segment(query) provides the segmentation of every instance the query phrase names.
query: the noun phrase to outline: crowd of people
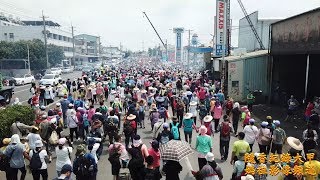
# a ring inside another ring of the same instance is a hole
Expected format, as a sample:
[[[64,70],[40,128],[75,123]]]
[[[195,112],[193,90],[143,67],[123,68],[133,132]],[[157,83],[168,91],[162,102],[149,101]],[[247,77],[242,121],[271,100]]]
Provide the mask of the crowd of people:
[[[129,177],[135,180],[157,180],[163,177],[168,180],[178,180],[182,167],[179,161],[167,160],[162,159],[160,148],[172,140],[185,141],[192,146],[192,137],[196,135],[195,149],[198,159],[198,170],[191,173],[198,179],[222,179],[225,173],[219,166],[213,153],[213,135],[219,135],[219,146],[221,163],[229,160],[233,167],[232,179],[252,178],[244,172],[248,164],[244,161],[245,154],[253,152],[253,145],[258,143],[259,153],[267,155],[271,154],[282,154],[283,146],[286,140],[291,148],[290,153],[314,152],[317,144],[317,131],[314,126],[313,114],[308,117],[309,127],[303,134],[303,143],[296,139],[287,140],[287,135],[281,127],[281,121],[272,119],[271,115],[261,122],[256,122],[251,115],[254,97],[251,93],[246,97],[250,101],[247,106],[241,106],[230,97],[225,97],[219,81],[210,81],[206,72],[196,73],[188,72],[169,67],[158,67],[152,68],[142,65],[134,68],[122,66],[105,69],[91,74],[85,74],[80,78],[73,80],[61,81],[56,87],[32,85],[30,89],[31,95],[29,103],[34,110],[36,117],[33,125],[25,125],[17,119],[11,128],[12,136],[4,139],[1,151],[1,170],[5,171],[7,180],[17,180],[18,171],[22,172],[20,180],[25,180],[27,165],[30,170],[34,179],[48,179],[48,165],[52,160],[52,155],[56,156],[56,179],[71,179],[74,173],[76,180],[96,179],[98,171],[98,162],[102,156],[103,151],[107,151],[112,173],[114,180]],[[153,139],[150,143],[150,148],[145,144],[137,129],[146,129],[151,131]],[[52,109],[48,109],[48,105],[53,103],[54,96],[61,96],[61,100]],[[230,157],[229,152],[230,141],[233,136],[239,139],[232,144]],[[320,171],[320,162],[314,159],[318,175]],[[267,177],[256,174],[254,179],[267,179]],[[73,150],[77,151],[73,159],[72,155]],[[292,175],[286,178],[299,178]],[[314,177],[307,176],[307,180]]]

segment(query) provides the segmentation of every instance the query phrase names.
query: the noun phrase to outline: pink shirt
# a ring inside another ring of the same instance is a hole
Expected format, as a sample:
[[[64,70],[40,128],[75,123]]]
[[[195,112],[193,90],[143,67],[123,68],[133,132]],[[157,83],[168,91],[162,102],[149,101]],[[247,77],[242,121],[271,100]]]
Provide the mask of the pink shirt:
[[[91,122],[93,116],[95,113],[95,109],[93,108],[91,109],[89,109],[88,112],[88,118]]]
[[[97,87],[96,90],[96,94],[101,95],[99,94],[103,94],[103,87]]]
[[[159,149],[157,153],[153,148],[150,148],[148,151],[149,155],[153,157],[154,160],[152,166],[155,168],[160,167],[160,153]]]
[[[215,106],[214,111],[214,117],[212,118],[216,119],[220,119],[222,115],[222,107],[220,106]]]

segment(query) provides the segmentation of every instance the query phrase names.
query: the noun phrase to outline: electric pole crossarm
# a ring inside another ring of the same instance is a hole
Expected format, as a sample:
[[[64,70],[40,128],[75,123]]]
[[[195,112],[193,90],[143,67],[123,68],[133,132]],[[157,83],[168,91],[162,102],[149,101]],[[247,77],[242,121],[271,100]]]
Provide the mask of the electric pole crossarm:
[[[167,48],[165,44],[161,38],[157,31],[150,20],[145,12],[142,13],[145,15],[149,22],[152,27],[160,40],[163,45],[166,50]]]
[[[247,12],[244,6],[241,1],[242,0],[238,0],[238,2],[248,22],[259,44],[261,49],[265,49],[264,45],[263,45],[262,41],[259,36],[250,18],[247,13]]]

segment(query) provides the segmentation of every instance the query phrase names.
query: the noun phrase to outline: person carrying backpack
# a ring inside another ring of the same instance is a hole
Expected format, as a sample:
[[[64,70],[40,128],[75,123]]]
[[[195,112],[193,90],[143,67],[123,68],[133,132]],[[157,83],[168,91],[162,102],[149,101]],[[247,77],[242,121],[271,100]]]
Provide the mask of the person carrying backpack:
[[[204,118],[208,113],[206,106],[202,103],[200,103],[199,108],[199,115],[201,123],[202,124],[203,124],[203,120]]]
[[[159,170],[155,168],[154,168],[152,164],[153,164],[154,158],[151,156],[150,156],[146,157],[146,159],[147,166],[144,170],[144,180],[159,180],[161,179],[161,175]]]
[[[174,140],[180,140],[180,131],[179,129],[181,125],[180,124],[178,121],[177,117],[172,117],[172,122],[170,124],[170,130],[172,134]]]
[[[167,143],[168,142],[173,139],[173,137],[170,131],[169,129],[168,131],[169,125],[168,123],[163,123],[163,131],[160,133],[158,135],[156,139],[161,145],[163,145]]]
[[[34,180],[40,180],[40,175],[41,175],[43,180],[47,180],[48,178],[47,163],[46,163],[48,160],[48,155],[46,150],[44,149],[43,148],[43,144],[41,140],[37,140],[35,143],[35,150],[31,150],[29,154],[30,158],[31,158],[30,163],[30,168]]]
[[[218,130],[220,133],[220,147],[221,161],[226,161],[228,157],[229,148],[230,140],[230,133],[234,131],[233,128],[232,124],[229,121],[229,117],[226,115],[224,115],[223,119],[225,120],[218,125]]]
[[[125,144],[126,148],[128,148],[130,139],[131,137],[131,142],[133,142],[133,137],[135,133],[135,130],[137,126],[136,122],[133,120],[137,117],[135,115],[131,114],[128,116],[127,116],[123,126],[123,132],[125,136]]]
[[[128,167],[130,171],[131,176],[133,180],[143,180],[144,163],[145,159],[145,158],[149,156],[148,150],[146,145],[142,143],[141,139],[139,135],[135,135],[133,141],[133,145],[132,143],[131,148],[128,149],[128,151],[132,158],[131,159],[129,162]]]
[[[88,180],[88,179],[92,180],[96,180],[97,172],[98,172],[97,165],[97,164],[94,158],[90,153],[86,153],[86,148],[83,146],[85,145],[79,145],[77,146],[76,157],[73,163],[73,171],[76,176],[76,179],[79,180]]]
[[[119,130],[118,127],[119,121],[118,116],[115,115],[115,111],[113,109],[110,113],[110,117],[109,115],[106,122],[106,129],[105,134],[108,134],[109,138],[109,143],[112,144],[113,144],[114,137],[118,134]]]
[[[149,117],[151,122],[151,129],[153,132],[154,125],[157,121],[158,123],[158,121],[160,117],[161,116],[156,107],[153,107],[151,112],[150,113]]]

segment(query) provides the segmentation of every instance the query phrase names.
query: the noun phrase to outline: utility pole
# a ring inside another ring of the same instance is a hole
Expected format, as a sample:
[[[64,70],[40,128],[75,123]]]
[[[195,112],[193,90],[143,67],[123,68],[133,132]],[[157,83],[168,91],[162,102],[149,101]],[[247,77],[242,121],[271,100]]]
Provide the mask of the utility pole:
[[[191,42],[190,44],[191,40],[191,31],[194,31],[190,29],[186,30],[188,31],[188,42],[187,57],[187,67],[189,71],[190,67],[190,46]]]
[[[30,53],[29,46],[27,43],[27,54],[28,66],[29,74],[31,74],[30,65]]]
[[[43,29],[45,47],[46,61],[47,69],[51,68],[50,67],[48,53],[47,37],[46,22],[46,18],[50,18],[46,16],[44,16],[43,10],[42,12],[42,16],[44,31]]]
[[[223,16],[224,22],[223,31],[223,35],[222,52],[222,75],[221,84],[223,92],[227,90],[225,90],[226,85],[224,84],[228,83],[226,81],[227,78],[226,77],[226,64],[225,60],[226,52],[226,45],[227,37],[226,39],[227,33],[227,26],[226,28],[227,24],[226,25],[227,21],[227,19],[226,21],[227,16],[225,12],[224,14],[224,18]],[[226,4],[227,0],[224,0],[224,4]]]
[[[74,27],[75,26],[71,25],[72,35],[73,50],[73,54],[72,61],[75,69],[76,64],[75,61],[75,44],[74,31]]]

